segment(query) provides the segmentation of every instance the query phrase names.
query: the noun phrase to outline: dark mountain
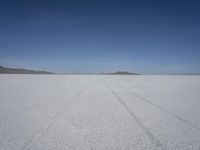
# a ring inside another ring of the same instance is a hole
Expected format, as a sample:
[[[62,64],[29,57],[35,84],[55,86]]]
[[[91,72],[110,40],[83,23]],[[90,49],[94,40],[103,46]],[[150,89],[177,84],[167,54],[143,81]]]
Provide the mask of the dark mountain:
[[[8,68],[0,66],[0,74],[53,74],[55,73],[44,71],[42,71],[30,70],[18,68]]]
[[[139,73],[134,73],[122,71],[116,71],[118,72],[111,73],[107,73],[105,74],[114,75],[142,75]]]

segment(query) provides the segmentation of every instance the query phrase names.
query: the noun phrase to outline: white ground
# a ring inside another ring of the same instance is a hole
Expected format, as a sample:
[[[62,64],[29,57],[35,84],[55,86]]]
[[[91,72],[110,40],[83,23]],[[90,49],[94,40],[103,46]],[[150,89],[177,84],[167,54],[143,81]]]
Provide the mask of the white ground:
[[[0,75],[0,150],[69,150],[73,149],[78,150],[133,150],[155,150],[159,149],[170,150],[200,150],[200,76],[133,76],[73,75]]]

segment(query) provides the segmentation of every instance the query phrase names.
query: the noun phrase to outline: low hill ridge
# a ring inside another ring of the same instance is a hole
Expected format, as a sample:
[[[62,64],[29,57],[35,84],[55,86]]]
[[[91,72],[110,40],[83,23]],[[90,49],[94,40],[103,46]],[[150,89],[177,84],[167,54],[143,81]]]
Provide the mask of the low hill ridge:
[[[54,74],[54,73],[46,71],[41,71],[31,70],[19,68],[8,68],[1,66],[0,67],[0,74]]]
[[[115,75],[142,75],[139,73],[135,73],[123,71],[118,71],[113,73],[108,73],[106,74]]]

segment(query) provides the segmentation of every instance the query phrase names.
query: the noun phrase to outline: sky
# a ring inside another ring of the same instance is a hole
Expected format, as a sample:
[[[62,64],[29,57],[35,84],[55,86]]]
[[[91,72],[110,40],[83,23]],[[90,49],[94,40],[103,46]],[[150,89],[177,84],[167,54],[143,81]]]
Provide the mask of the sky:
[[[45,70],[60,73],[96,73],[120,71],[125,71],[142,73],[147,74],[159,74],[200,73],[200,1],[188,0],[129,0],[97,0],[79,0],[2,0],[0,3],[0,66]]]

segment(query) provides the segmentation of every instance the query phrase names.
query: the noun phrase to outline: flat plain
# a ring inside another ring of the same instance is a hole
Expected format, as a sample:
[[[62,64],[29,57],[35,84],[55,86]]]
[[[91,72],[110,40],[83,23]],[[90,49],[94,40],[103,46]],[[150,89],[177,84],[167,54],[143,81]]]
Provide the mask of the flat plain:
[[[92,150],[187,150],[200,150],[200,76],[168,75],[169,76],[147,75],[66,75],[0,75],[0,150]]]

